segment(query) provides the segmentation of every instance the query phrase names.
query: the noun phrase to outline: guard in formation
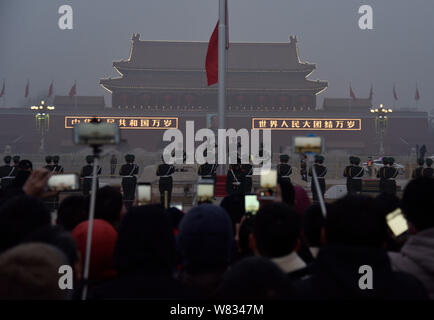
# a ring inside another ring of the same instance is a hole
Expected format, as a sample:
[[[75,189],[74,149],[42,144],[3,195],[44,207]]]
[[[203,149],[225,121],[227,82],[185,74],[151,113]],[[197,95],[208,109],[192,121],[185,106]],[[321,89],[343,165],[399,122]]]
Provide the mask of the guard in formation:
[[[292,173],[292,168],[288,163],[290,159],[290,158],[287,154],[284,154],[280,155],[280,163],[277,167],[278,183],[282,183],[280,181],[291,182],[290,176]]]
[[[205,164],[200,165],[198,169],[198,174],[201,178],[209,180],[213,180],[214,186],[215,188],[216,180],[216,173],[218,165],[219,164],[210,164],[207,162],[205,162]],[[207,150],[205,150],[204,152],[204,156],[206,159],[207,155]]]
[[[240,164],[241,173],[242,177],[241,181],[242,183],[242,189],[244,192],[244,194],[248,194],[251,193],[252,188],[253,184],[252,178],[253,172],[253,167],[251,163],[247,163],[245,164]]]
[[[434,173],[434,169],[432,167],[433,163],[433,159],[427,157],[426,162],[427,167],[423,169],[423,177],[425,177],[432,178]]]
[[[350,160],[350,165],[345,168],[344,171],[343,175],[347,178],[346,187],[347,185],[347,192],[351,194],[358,193],[362,191],[362,178],[364,174],[364,168],[360,166],[360,158],[352,156],[348,159]]]
[[[156,174],[159,178],[160,203],[165,207],[168,208],[170,207],[171,198],[173,185],[173,179],[172,175],[175,171],[174,165],[170,164],[166,164],[164,161],[164,157],[162,157],[163,163],[160,164],[157,169]],[[167,198],[165,198],[165,194],[167,194]]]
[[[59,164],[60,158],[58,155],[54,155],[52,159],[53,159],[53,173],[58,174],[63,174],[64,172],[64,167]]]
[[[50,171],[53,171],[52,158],[52,156],[47,156],[45,157],[46,165],[42,168],[44,168]]]
[[[137,181],[137,175],[139,171],[138,165],[134,163],[135,160],[135,156],[131,154],[127,154],[125,157],[126,164],[123,164],[120,169],[119,173],[122,177],[122,183],[123,197],[125,201],[131,201],[131,205],[135,197],[135,193]]]
[[[427,158],[425,162],[421,157],[419,160],[418,158],[418,164],[419,166],[414,169],[412,174],[412,178],[415,179],[421,177],[425,177],[432,178],[433,176],[434,170],[432,167],[433,161],[431,158]],[[425,169],[424,165],[426,162],[427,167]]]
[[[243,194],[244,192],[243,177],[243,173],[241,165],[241,160],[239,157],[236,164],[229,164],[227,173],[226,182],[226,191],[228,195],[237,194]]]
[[[4,159],[4,165],[0,167],[1,188],[4,190],[5,189],[10,185],[11,185],[14,179],[15,175],[16,167],[11,165],[12,156],[5,156]]]
[[[383,167],[380,168],[377,173],[377,178],[380,178],[380,184],[379,182],[380,192],[382,193],[396,195],[396,178],[398,174],[398,169],[393,166],[394,162],[394,158],[388,157],[383,157]]]
[[[54,156],[47,156],[45,157],[46,165],[45,164],[44,168],[50,171],[55,174],[60,174],[64,173],[64,170],[62,166],[60,164],[59,166],[60,157],[56,155]]]
[[[110,160],[110,172],[111,176],[114,176],[116,171],[117,162],[117,158],[115,154],[113,154]]]
[[[315,170],[318,180],[322,196],[324,199],[325,189],[326,189],[325,176],[327,173],[327,168],[323,165],[324,161],[324,157],[320,155],[316,155],[314,160],[315,162],[309,170],[309,174],[308,172],[309,177],[312,177],[311,186],[312,197],[314,202],[318,202],[319,200],[315,184],[313,180],[313,171],[311,170]]]
[[[417,161],[418,165],[419,166],[415,168],[412,173],[412,178],[415,179],[423,176],[424,164],[425,162],[423,158],[419,158]]]
[[[86,158],[87,165],[83,166],[81,170],[80,176],[82,180],[82,185],[83,195],[87,196],[90,192],[92,185],[93,166],[94,156],[89,154]],[[100,175],[102,170],[100,166],[98,166],[97,171],[97,175]],[[97,179],[97,190],[99,184],[98,177]]]

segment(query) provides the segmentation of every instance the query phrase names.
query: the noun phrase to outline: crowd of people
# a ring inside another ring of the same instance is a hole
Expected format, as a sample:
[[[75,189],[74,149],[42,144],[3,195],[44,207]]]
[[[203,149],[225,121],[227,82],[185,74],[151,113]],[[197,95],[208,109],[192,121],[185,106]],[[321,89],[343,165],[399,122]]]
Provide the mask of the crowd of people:
[[[113,299],[148,299],[193,300],[222,299],[320,300],[331,299],[434,299],[434,178],[416,177],[405,186],[401,200],[391,193],[382,193],[375,197],[362,195],[358,192],[351,192],[344,197],[326,205],[327,211],[325,216],[317,202],[311,203],[304,188],[291,184],[287,159],[283,156],[278,183],[278,191],[273,197],[259,198],[260,206],[256,213],[246,212],[243,193],[234,193],[224,197],[220,204],[202,203],[185,212],[173,207],[165,209],[160,203],[126,207],[121,188],[106,185],[96,191],[95,210],[88,279],[82,277],[89,223],[89,200],[87,195],[75,195],[67,197],[61,202],[54,217],[43,201],[54,194],[45,188],[52,171],[47,168],[33,170],[32,162],[25,160],[18,160],[13,181],[0,190],[0,299],[81,299],[85,286],[88,300]],[[397,238],[388,225],[386,216],[398,208],[403,211],[409,230]],[[73,271],[73,285],[65,288],[59,286],[59,269],[68,265]],[[358,160],[353,158],[353,166],[358,166]],[[323,159],[317,158],[318,168]]]

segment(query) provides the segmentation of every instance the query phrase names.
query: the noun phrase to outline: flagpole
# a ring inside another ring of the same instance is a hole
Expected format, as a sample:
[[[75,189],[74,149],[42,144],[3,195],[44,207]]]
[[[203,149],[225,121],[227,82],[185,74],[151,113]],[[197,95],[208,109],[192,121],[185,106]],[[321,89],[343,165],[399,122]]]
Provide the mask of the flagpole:
[[[225,120],[226,98],[226,32],[226,0],[219,0],[219,15],[218,38],[218,123],[218,129],[225,129]],[[225,169],[222,164],[219,168],[219,174],[223,176]]]
[[[225,127],[226,87],[225,77],[226,61],[226,4],[226,0],[219,0],[219,14],[218,41],[219,39],[218,48],[218,61],[219,59],[218,68],[218,109],[219,129],[224,129]]]

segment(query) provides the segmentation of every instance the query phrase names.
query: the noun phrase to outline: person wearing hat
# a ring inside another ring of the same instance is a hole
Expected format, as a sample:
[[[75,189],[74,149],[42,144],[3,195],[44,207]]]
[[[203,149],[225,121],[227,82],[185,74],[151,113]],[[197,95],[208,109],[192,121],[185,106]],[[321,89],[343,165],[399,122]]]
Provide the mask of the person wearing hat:
[[[360,162],[360,158],[352,156],[349,159],[351,164],[344,169],[344,174],[343,174],[347,179],[347,192],[350,193],[356,193],[361,192],[362,186],[362,178],[364,174],[364,170],[360,165],[359,167]]]
[[[124,201],[129,201],[131,205],[135,197],[135,193],[136,189],[137,179],[136,175],[138,174],[139,170],[138,165],[134,163],[135,159],[135,156],[131,154],[127,154],[125,157],[126,164],[123,164],[120,169],[119,173],[122,177],[122,185],[123,195]]]
[[[237,194],[244,194],[244,190],[242,189],[245,185],[242,185],[243,181],[243,176],[241,168],[241,160],[238,156],[236,164],[229,164],[227,173],[226,184],[226,191],[228,195]]]
[[[300,159],[300,172],[301,178],[302,180],[307,182],[307,156],[303,154],[301,158]]]
[[[89,154],[86,158],[87,165],[83,166],[81,170],[80,176],[82,180],[82,185],[83,195],[87,196],[90,192],[92,185],[93,166],[94,156]],[[100,175],[102,170],[100,166],[98,166],[97,173],[97,175]],[[97,190],[99,182],[97,178],[97,180]]]
[[[423,177],[431,178],[433,177],[434,169],[432,168],[433,160],[431,158],[427,158],[426,161],[427,167],[423,169],[423,174],[422,172]]]
[[[63,174],[64,172],[64,170],[63,166],[59,165],[60,157],[58,155],[54,155],[56,156],[53,156],[53,173],[58,174]]]
[[[11,156],[5,156],[4,159],[4,165],[0,167],[1,189],[3,190],[13,182],[14,176],[12,175],[16,168],[10,165],[12,159]]]
[[[175,168],[173,164],[167,164],[164,160],[164,156],[162,156],[162,162],[157,168],[156,174],[159,178],[159,183],[160,201],[161,205],[166,208],[166,209],[170,207],[171,198],[173,186],[173,179],[172,175],[175,171]]]
[[[377,178],[380,178],[380,193],[390,194],[395,195],[396,193],[396,178],[398,174],[398,169],[394,168],[393,166],[394,162],[394,158],[388,157],[384,157],[383,160],[383,167],[379,169],[379,170],[377,174]]]
[[[115,154],[112,154],[110,161],[110,172],[111,176],[114,176],[116,171],[117,162],[117,158]]]
[[[49,156],[49,155],[45,157],[46,166],[45,164],[44,168],[52,172],[53,171],[53,167],[54,167],[52,163],[52,156]]]
[[[216,179],[216,172],[218,165],[219,164],[211,164],[206,161],[205,163],[199,166],[198,171],[198,175],[203,179],[209,180],[213,180],[214,185],[214,189],[215,191]],[[207,156],[207,149],[206,151],[205,149],[204,154],[205,160]]]
[[[17,173],[20,160],[21,159],[20,156],[16,155],[15,157],[14,155],[12,159],[13,163],[13,167],[15,168],[12,174],[12,176],[16,176]]]
[[[280,155],[280,163],[277,167],[278,181],[279,184],[283,181],[291,182],[290,176],[292,173],[292,168],[288,163],[290,158],[287,154],[284,154]]]
[[[314,202],[318,202],[319,198],[317,194],[315,183],[313,180],[313,170],[315,170],[318,180],[321,192],[322,199],[323,197],[324,199],[325,188],[326,190],[325,176],[327,173],[327,168],[323,165],[324,159],[324,157],[320,155],[316,155],[315,158],[315,162],[309,170],[309,174],[308,172],[309,177],[312,177],[311,186],[312,197]]]
[[[424,166],[425,161],[424,160],[423,158],[419,158],[417,161],[418,165],[419,166],[415,168],[412,173],[412,179],[415,179],[423,176]]]
[[[242,189],[244,194],[248,194],[251,193],[252,188],[253,184],[252,179],[253,171],[253,167],[251,163],[244,163],[246,164],[241,163],[240,166],[241,173],[243,178],[241,180],[242,183],[241,188]]]

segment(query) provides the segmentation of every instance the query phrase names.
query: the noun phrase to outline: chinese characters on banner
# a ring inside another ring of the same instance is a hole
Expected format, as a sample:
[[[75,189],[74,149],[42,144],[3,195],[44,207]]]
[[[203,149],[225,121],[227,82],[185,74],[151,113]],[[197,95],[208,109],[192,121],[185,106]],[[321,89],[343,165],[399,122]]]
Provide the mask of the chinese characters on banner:
[[[283,130],[307,130],[311,131],[316,130],[323,130],[360,131],[361,129],[361,119],[312,119],[290,118],[252,118],[252,129],[260,129]]]
[[[123,117],[116,116],[112,117],[104,116],[102,117],[96,117],[100,122],[104,122],[118,125],[120,129],[174,129],[178,128],[178,117]],[[75,124],[82,123],[89,123],[93,117],[83,116],[65,116],[65,128],[73,128]]]

